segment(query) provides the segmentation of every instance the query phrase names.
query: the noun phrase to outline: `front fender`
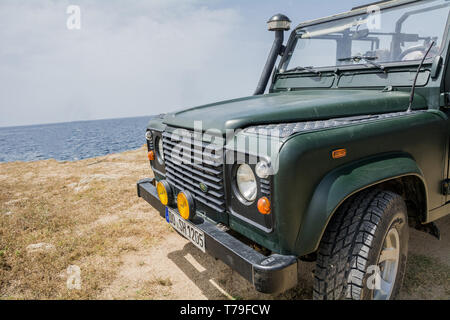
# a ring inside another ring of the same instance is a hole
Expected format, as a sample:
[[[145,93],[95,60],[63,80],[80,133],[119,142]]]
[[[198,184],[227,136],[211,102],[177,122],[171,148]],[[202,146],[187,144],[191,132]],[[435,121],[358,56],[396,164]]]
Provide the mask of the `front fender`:
[[[405,176],[417,176],[422,181],[426,195],[427,193],[422,171],[412,157],[405,153],[392,153],[372,157],[365,159],[352,162],[337,168],[328,173],[321,181],[314,192],[303,220],[296,241],[296,252],[309,253],[317,250],[323,234],[331,218],[341,204],[352,195],[364,189],[382,182],[392,179]]]

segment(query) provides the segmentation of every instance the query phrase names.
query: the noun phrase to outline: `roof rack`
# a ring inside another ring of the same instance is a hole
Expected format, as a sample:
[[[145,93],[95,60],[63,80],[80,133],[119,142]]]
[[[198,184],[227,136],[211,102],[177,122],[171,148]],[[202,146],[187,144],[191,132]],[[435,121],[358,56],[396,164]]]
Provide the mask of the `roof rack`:
[[[314,25],[321,23],[332,21],[337,19],[355,16],[361,13],[362,9],[370,7],[372,5],[380,4],[381,8],[391,8],[407,4],[420,2],[424,0],[385,0],[383,1],[378,1],[371,4],[367,4],[363,6],[359,6],[354,8],[350,11],[338,14],[335,14],[327,17],[306,21],[300,23],[294,30],[297,30],[304,27]],[[446,0],[446,1],[450,1],[450,0]]]
[[[377,1],[372,3],[366,4],[360,6],[354,7],[351,9],[351,11],[367,7],[374,5],[380,4],[383,3],[393,1],[391,0],[383,0],[381,1]]]

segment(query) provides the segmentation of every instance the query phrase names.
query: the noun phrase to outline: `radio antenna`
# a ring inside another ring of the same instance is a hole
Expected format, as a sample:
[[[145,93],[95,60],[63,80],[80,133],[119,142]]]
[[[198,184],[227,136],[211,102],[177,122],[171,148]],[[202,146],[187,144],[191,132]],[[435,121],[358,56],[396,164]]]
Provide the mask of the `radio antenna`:
[[[409,105],[407,111],[407,112],[411,112],[412,108],[413,100],[414,100],[416,84],[421,70],[425,60],[435,43],[435,41],[432,41],[429,47],[420,64],[416,73],[414,81],[412,85],[411,93],[409,101]]]

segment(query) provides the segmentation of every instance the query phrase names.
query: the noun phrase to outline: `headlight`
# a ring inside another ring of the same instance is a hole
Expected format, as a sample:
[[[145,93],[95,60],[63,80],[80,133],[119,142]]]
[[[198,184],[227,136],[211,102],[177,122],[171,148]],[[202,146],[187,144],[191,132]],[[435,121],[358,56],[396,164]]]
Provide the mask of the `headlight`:
[[[152,134],[150,130],[147,130],[145,136],[146,140],[151,141],[152,139]]]
[[[157,138],[157,157],[160,164],[162,165],[164,160],[163,143],[162,138]]]
[[[251,202],[255,200],[257,195],[257,186],[256,179],[254,175],[253,171],[250,166],[246,164],[239,165],[236,175],[236,183],[239,191],[242,197],[246,200]]]

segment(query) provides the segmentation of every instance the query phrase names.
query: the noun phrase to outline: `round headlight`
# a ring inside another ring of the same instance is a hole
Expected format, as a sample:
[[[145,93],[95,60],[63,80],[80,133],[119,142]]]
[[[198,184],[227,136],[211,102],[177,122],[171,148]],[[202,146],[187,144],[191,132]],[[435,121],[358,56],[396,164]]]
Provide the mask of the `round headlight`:
[[[150,130],[147,130],[145,136],[146,140],[151,141],[152,139],[152,134]]]
[[[164,160],[163,145],[163,143],[162,138],[157,137],[156,140],[156,153],[158,162],[162,165]]]
[[[242,197],[246,200],[251,202],[255,200],[257,195],[257,183],[253,171],[250,166],[246,164],[239,165],[236,175],[236,183],[239,191]]]

